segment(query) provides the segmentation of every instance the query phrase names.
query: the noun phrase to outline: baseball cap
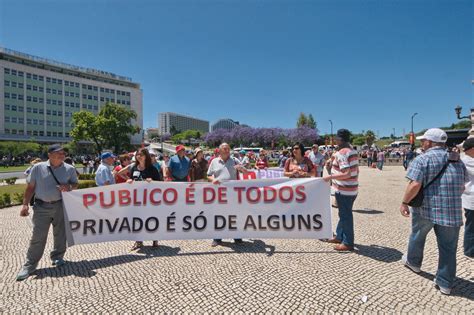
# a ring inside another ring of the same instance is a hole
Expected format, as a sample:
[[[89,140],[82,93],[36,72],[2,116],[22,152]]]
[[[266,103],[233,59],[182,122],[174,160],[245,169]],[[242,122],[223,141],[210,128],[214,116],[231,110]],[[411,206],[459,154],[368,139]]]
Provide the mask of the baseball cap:
[[[244,154],[245,156],[246,152],[245,150],[240,150],[239,152],[240,154]]]
[[[62,151],[64,151],[64,148],[59,144],[53,144],[48,147],[48,153],[52,153]]]
[[[148,151],[150,155],[157,156],[157,154],[154,150],[150,149]]]
[[[340,139],[342,141],[346,142],[350,142],[350,140],[351,132],[349,130],[345,129],[339,129],[337,132],[336,137]]]
[[[185,147],[182,145],[178,145],[178,147],[177,145],[175,149],[176,151],[177,152],[178,152],[182,150],[185,150]]]
[[[417,140],[427,140],[438,143],[445,143],[447,140],[447,136],[446,132],[438,128],[433,128],[429,129],[421,136],[416,137]]]
[[[469,138],[464,141],[463,146],[464,151],[466,151],[472,148],[474,148],[474,138]]]
[[[114,158],[116,157],[113,153],[109,152],[105,152],[101,154],[101,160],[103,160],[109,158]]]

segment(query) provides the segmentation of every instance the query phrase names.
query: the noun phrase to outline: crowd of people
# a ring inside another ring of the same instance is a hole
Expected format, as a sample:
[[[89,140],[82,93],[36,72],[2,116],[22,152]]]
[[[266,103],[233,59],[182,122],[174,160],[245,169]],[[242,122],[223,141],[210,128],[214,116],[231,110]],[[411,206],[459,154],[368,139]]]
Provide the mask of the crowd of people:
[[[238,179],[238,174],[247,172],[252,169],[265,169],[270,167],[268,155],[284,170],[284,176],[291,178],[320,177],[331,185],[335,198],[335,206],[338,210],[339,219],[333,238],[324,241],[334,244],[335,251],[353,251],[355,244],[353,206],[358,194],[359,161],[361,154],[350,145],[350,131],[341,128],[337,133],[335,148],[327,147],[321,151],[316,143],[307,151],[302,144],[297,143],[278,154],[261,149],[258,155],[248,154],[244,149],[233,153],[228,143],[223,143],[211,154],[207,154],[199,147],[190,152],[182,145],[176,146],[176,154],[170,157],[145,147],[135,152],[116,156],[110,152],[102,153],[99,164],[94,168],[96,185],[100,187],[120,183],[133,183],[137,181],[210,182],[217,185],[225,181]],[[445,145],[448,136],[443,130],[433,128],[420,137],[423,153],[416,157],[407,150],[404,154],[408,162],[406,166],[409,183],[400,208],[401,215],[412,218],[412,231],[409,238],[407,254],[402,257],[403,264],[415,272],[420,272],[426,235],[433,228],[435,232],[439,249],[439,265],[435,283],[442,293],[450,294],[456,271],[456,252],[460,228],[463,223],[462,210],[464,206],[466,221],[464,243],[464,254],[469,257],[474,258],[474,186],[472,182],[474,174],[474,139],[467,139],[464,143],[465,157],[462,161],[456,152],[448,152]],[[46,242],[49,226],[53,224],[54,238],[54,248],[50,255],[53,265],[63,266],[66,246],[64,219],[61,193],[77,188],[78,178],[75,168],[67,163],[64,149],[58,145],[52,145],[48,151],[48,160],[44,162],[38,161],[28,170],[27,187],[20,215],[28,216],[30,201],[34,195],[33,233],[24,266],[17,276],[17,280],[26,279],[35,269],[43,253]],[[368,149],[366,153],[369,168],[375,160],[382,168],[386,152]],[[132,251],[143,247],[143,241],[136,241],[132,247]],[[213,239],[211,246],[219,246],[223,240]],[[152,246],[157,247],[159,242],[154,239]],[[421,193],[421,203],[415,201]],[[235,239],[236,244],[242,239]]]

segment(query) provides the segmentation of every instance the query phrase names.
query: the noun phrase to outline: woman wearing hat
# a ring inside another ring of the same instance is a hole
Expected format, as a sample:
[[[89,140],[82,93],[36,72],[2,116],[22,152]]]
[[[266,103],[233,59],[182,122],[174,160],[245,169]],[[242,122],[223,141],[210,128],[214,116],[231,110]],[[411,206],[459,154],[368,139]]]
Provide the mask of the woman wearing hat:
[[[202,149],[197,147],[194,151],[194,157],[191,163],[190,174],[190,180],[193,182],[197,181],[198,182],[202,181],[206,181],[207,176],[208,162],[204,159],[204,155]]]

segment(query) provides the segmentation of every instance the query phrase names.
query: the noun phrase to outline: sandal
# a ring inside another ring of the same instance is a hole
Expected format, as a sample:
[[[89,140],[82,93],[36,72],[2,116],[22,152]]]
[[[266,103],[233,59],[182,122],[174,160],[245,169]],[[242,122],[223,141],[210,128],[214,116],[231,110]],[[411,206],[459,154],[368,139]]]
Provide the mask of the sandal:
[[[133,251],[139,249],[143,247],[143,242],[141,242],[137,241],[137,243],[136,241],[131,249],[131,251]]]

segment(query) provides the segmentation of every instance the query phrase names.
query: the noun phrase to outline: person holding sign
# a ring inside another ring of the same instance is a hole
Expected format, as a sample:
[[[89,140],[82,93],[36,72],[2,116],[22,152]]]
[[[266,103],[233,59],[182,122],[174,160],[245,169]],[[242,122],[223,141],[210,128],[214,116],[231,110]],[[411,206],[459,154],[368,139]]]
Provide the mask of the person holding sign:
[[[213,159],[211,163],[207,172],[208,180],[209,181],[217,185],[224,181],[233,180],[238,180],[238,171],[246,172],[246,169],[242,166],[238,160],[231,157],[230,154],[230,146],[226,143],[222,143],[219,147],[219,156]],[[214,239],[211,246],[214,247],[222,243],[222,239]],[[243,239],[234,239],[234,243],[241,243]]]
[[[332,181],[332,185],[335,192],[335,196],[339,212],[339,221],[336,230],[336,237],[329,240],[326,242],[337,244],[334,249],[338,251],[352,251],[354,248],[354,238],[353,205],[358,193],[358,175],[359,171],[358,160],[358,152],[352,148],[350,144],[350,138],[351,134],[349,130],[345,129],[341,129],[337,131],[336,142],[338,149],[332,161],[331,174],[322,178],[327,182]]]
[[[64,163],[65,157],[65,150],[58,144],[48,147],[48,161],[44,162],[38,163],[32,168],[27,178],[27,187],[24,196],[22,208],[19,215],[26,218],[29,214],[29,209],[30,199],[35,195],[33,210],[33,233],[28,250],[27,255],[26,262],[17,276],[17,281],[26,280],[36,269],[37,265],[43,254],[46,244],[50,225],[53,226],[54,243],[53,250],[50,255],[53,266],[60,267],[66,263],[63,259],[66,249],[66,238],[64,214],[62,198],[62,192],[69,191],[77,188],[78,180],[75,168],[68,164]]]
[[[257,169],[267,169],[268,167],[268,161],[266,156],[266,152],[264,149],[260,149],[258,158],[256,159],[256,163],[255,165]]]
[[[127,180],[127,183],[132,183],[135,181],[145,181],[149,182],[154,181],[161,181],[163,180],[159,171],[153,166],[151,157],[149,152],[147,148],[143,148],[136,152],[135,156],[136,162],[131,168],[130,172],[131,178]],[[143,241],[136,241],[133,246],[131,250],[135,250],[143,247]],[[152,247],[158,247],[158,241],[154,239]]]
[[[301,143],[296,143],[293,147],[291,152],[291,157],[286,160],[284,170],[285,168],[284,176],[292,178],[315,177],[315,169],[310,159],[304,156],[304,147]]]

